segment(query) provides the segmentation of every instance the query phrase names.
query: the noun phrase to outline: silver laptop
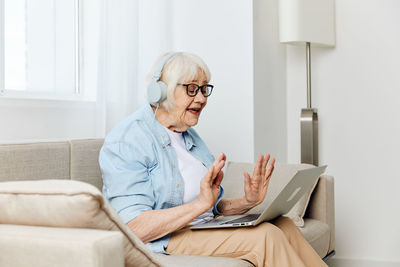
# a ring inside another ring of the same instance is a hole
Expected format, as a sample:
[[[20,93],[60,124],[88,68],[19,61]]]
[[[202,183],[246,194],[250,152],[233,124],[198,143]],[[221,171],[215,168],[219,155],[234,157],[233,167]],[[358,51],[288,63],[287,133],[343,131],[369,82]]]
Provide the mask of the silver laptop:
[[[255,226],[263,222],[272,220],[281,215],[288,213],[291,209],[307,191],[311,189],[314,184],[321,174],[324,173],[327,165],[319,167],[314,167],[307,169],[297,171],[282,190],[270,203],[261,214],[249,214],[229,216],[222,216],[203,224],[191,226],[190,229],[205,229],[216,228],[239,227]]]

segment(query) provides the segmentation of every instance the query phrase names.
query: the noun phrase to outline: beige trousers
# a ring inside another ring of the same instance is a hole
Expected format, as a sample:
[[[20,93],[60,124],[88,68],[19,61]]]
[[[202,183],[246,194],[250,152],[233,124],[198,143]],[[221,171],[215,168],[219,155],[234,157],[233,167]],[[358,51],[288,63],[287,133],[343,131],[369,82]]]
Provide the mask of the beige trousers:
[[[221,229],[197,230],[183,229],[172,234],[166,251],[172,254],[185,254],[205,256],[230,257],[249,261],[256,266],[266,266],[270,267],[277,266],[281,267],[288,266],[300,267],[303,266],[312,267],[327,266],[304,238],[299,230],[289,218],[285,217],[280,217],[270,223],[263,223],[255,227],[229,228]]]

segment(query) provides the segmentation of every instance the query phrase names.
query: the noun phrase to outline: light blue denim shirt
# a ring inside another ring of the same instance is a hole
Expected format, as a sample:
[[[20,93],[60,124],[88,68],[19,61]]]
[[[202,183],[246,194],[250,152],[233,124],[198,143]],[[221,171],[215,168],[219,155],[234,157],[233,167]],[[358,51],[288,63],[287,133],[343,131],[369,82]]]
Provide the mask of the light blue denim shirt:
[[[107,136],[100,152],[99,161],[103,179],[103,195],[114,209],[119,213],[125,223],[129,222],[144,211],[170,208],[183,204],[184,187],[183,180],[179,170],[177,157],[173,148],[170,143],[169,135],[161,124],[156,120],[151,106],[147,104],[117,125]],[[193,128],[189,128],[183,135],[187,150],[208,168],[212,165],[214,159],[205,144]],[[146,244],[152,251],[158,253],[164,253],[169,241],[170,234]],[[220,215],[216,207],[223,195],[223,190],[221,186],[219,197],[213,209],[214,215]]]

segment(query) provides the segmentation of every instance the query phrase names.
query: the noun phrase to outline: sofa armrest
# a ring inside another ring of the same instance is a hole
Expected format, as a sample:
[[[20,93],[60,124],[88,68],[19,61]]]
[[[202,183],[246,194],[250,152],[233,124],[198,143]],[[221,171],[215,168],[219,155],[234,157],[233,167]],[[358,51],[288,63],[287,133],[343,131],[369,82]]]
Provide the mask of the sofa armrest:
[[[305,216],[305,217],[315,219],[323,222],[329,225],[330,229],[330,244],[329,248],[328,253],[335,249],[335,221],[334,198],[334,177],[327,175],[322,175],[320,178],[318,183],[312,194]]]
[[[0,225],[0,266],[12,266],[16,267],[35,266],[45,267],[55,266],[98,267],[115,266],[120,267],[124,266],[124,258],[123,237],[120,232],[77,228],[62,228],[1,224]]]

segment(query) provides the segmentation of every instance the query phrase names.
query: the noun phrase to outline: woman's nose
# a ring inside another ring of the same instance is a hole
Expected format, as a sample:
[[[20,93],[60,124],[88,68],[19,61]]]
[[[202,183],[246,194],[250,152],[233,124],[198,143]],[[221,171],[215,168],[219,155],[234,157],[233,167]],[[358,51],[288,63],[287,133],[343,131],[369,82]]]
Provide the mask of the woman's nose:
[[[200,89],[199,91],[195,97],[195,101],[198,102],[202,103],[206,102],[207,99],[206,98],[202,93]]]

